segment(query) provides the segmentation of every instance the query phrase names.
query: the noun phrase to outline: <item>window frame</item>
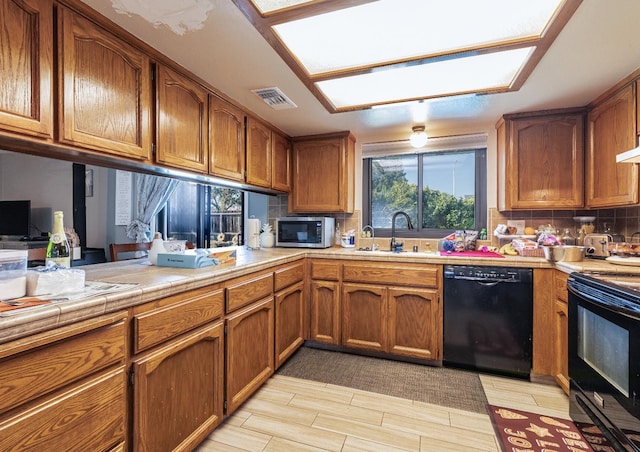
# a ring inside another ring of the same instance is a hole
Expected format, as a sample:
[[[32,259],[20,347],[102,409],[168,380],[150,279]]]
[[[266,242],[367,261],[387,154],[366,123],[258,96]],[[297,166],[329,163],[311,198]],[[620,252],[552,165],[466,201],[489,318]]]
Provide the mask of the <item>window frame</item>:
[[[423,173],[422,168],[424,156],[461,153],[473,151],[475,155],[475,201],[474,222],[478,231],[487,227],[487,148],[482,146],[472,146],[467,148],[447,149],[432,151],[414,152],[418,160],[418,194],[417,204],[418,220],[412,231],[401,227],[395,229],[395,236],[405,238],[442,238],[454,232],[455,229],[422,228],[422,205]],[[402,153],[393,153],[382,155],[363,156],[362,177],[362,216],[363,226],[372,224],[371,193],[372,183],[371,179],[372,171],[372,160],[377,159],[399,157]],[[391,236],[391,228],[375,228],[376,236]]]

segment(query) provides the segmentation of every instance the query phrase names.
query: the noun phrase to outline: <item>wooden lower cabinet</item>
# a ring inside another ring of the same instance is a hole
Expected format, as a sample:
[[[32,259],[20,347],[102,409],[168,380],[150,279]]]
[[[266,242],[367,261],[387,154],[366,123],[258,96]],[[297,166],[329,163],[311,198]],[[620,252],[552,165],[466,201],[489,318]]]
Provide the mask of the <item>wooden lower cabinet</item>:
[[[415,289],[392,287],[388,288],[388,352],[397,355],[436,360],[441,359],[442,318],[438,291],[434,289],[419,288]]]
[[[152,451],[191,450],[205,438],[221,421],[223,416],[224,329],[223,322],[219,321],[196,330],[170,342],[148,354],[134,360],[131,367],[134,376],[133,395],[133,445],[135,451]]]
[[[304,342],[304,281],[299,282],[275,294],[275,369],[279,368]]]
[[[98,317],[3,344],[0,353],[0,450],[60,450],[71,451],[108,450],[126,443],[126,349],[125,345],[127,313],[116,313]]]
[[[350,347],[379,351],[387,351],[387,311],[386,288],[382,286],[344,283],[342,290],[342,345]]]
[[[554,272],[555,288],[554,330],[555,348],[554,352],[555,358],[555,379],[559,386],[569,395],[568,355],[568,293],[567,286],[568,274],[557,270]]]
[[[270,296],[246,307],[227,316],[226,323],[226,413],[231,414],[261,386],[273,373],[275,368],[274,327],[274,298]]]
[[[335,345],[340,344],[341,324],[340,319],[341,315],[340,302],[340,282],[334,281],[312,280],[310,286],[310,339],[316,342]]]

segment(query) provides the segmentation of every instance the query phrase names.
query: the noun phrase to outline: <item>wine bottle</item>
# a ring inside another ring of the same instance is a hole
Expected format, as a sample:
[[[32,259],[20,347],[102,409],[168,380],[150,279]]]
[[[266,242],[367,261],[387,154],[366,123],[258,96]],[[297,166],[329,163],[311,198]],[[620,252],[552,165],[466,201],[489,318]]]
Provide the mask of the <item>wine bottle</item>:
[[[51,261],[56,263],[56,264],[70,269],[70,248],[64,231],[63,218],[63,211],[55,211],[53,217],[54,217],[53,230],[48,243],[46,254],[46,261],[47,265]]]

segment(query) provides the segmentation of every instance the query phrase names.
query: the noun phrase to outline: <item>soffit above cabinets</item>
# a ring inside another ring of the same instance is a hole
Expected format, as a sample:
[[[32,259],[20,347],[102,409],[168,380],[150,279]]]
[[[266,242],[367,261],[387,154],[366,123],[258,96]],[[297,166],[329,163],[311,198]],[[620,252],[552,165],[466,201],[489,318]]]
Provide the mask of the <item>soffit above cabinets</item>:
[[[521,87],[583,0],[489,0],[480,2],[471,0],[232,0],[247,18],[329,112],[356,111],[380,105],[469,94],[473,95],[516,91]]]

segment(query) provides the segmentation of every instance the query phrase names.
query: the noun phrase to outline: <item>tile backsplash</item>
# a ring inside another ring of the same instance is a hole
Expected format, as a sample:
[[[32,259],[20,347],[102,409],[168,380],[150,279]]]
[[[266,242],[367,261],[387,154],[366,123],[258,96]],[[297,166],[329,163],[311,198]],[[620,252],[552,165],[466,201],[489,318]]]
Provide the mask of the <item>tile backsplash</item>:
[[[508,220],[524,220],[526,225],[537,229],[541,225],[550,224],[561,231],[566,228],[570,228],[575,235],[579,226],[572,218],[579,216],[595,216],[594,224],[596,232],[604,232],[607,227],[614,233],[624,235],[626,241],[630,241],[633,233],[640,232],[640,207],[592,210],[535,210],[500,212],[495,208],[489,208],[487,230],[489,239],[492,245],[497,246],[498,242],[493,233],[498,224],[506,224]],[[279,195],[269,197],[268,222],[273,225],[276,218],[288,215],[288,195]],[[361,221],[361,211],[357,210],[352,214],[333,214],[342,231],[355,230],[357,238],[363,225]],[[421,250],[427,247],[437,248],[437,239],[405,239],[405,248],[417,244]],[[388,238],[380,237],[380,242],[376,236],[376,242],[382,247],[388,246]],[[370,239],[364,239],[367,247],[370,243]],[[640,241],[640,234],[633,239]]]

